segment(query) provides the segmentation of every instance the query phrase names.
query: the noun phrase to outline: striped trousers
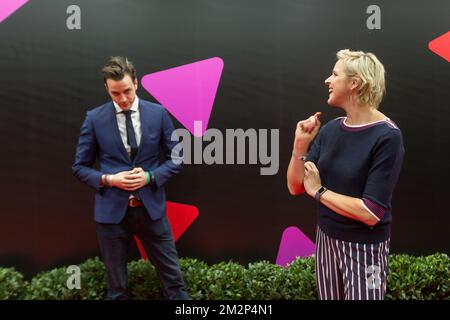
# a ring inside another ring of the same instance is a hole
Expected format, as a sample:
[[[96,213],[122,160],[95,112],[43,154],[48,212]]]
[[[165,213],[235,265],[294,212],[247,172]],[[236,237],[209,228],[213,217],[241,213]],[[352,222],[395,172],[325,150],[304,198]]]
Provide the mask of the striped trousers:
[[[327,235],[317,226],[316,241],[316,266],[315,264],[318,295],[320,300],[383,300],[386,292],[386,282],[388,270],[389,239],[383,242],[370,244],[347,242],[331,238]]]

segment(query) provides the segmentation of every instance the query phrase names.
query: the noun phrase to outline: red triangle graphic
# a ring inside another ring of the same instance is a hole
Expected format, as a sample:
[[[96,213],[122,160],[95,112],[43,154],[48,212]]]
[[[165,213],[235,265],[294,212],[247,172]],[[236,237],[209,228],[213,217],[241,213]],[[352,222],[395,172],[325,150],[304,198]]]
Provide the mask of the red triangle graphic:
[[[448,32],[429,42],[428,47],[430,50],[443,58],[449,62],[450,62],[450,31],[448,31]]]
[[[167,208],[167,214],[174,238],[176,242],[179,238],[189,227],[198,216],[199,214],[198,208],[194,206],[172,202],[166,202]],[[148,256],[140,240],[135,236],[134,237],[137,245],[142,258],[145,260],[148,260]]]

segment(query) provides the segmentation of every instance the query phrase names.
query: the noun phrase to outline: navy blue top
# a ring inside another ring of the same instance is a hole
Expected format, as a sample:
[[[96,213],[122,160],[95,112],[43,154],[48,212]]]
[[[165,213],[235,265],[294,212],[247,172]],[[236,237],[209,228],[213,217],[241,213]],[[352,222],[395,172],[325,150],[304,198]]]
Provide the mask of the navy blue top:
[[[337,193],[361,199],[362,203],[379,221],[375,226],[371,227],[359,221],[345,217],[320,204],[318,208],[318,223],[323,232],[336,239],[344,241],[364,243],[374,243],[387,240],[390,236],[390,226],[392,219],[391,197],[399,176],[404,156],[404,149],[401,131],[393,122],[388,119],[361,126],[351,126],[346,124],[346,118],[342,117],[331,121],[322,127],[309,149],[307,160],[315,163],[320,173],[322,185]]]

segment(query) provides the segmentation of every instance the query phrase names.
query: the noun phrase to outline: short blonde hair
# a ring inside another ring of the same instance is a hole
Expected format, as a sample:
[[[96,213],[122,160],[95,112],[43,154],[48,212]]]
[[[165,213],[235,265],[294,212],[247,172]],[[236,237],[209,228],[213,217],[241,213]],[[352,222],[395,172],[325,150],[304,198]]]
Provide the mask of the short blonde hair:
[[[365,103],[377,109],[385,93],[385,69],[383,65],[373,53],[360,51],[352,51],[348,49],[344,49],[337,52],[337,59],[342,61],[344,65],[346,75],[349,77],[357,77],[360,81],[358,88],[358,98],[360,103]]]

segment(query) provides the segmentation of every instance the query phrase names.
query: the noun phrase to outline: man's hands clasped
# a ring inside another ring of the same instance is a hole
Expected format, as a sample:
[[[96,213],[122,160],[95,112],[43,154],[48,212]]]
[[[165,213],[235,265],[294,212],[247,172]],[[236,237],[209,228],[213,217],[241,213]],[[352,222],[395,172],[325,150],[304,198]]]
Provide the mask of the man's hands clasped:
[[[138,167],[132,170],[128,171],[123,171],[110,176],[108,181],[112,187],[116,187],[128,191],[134,191],[138,189],[143,187],[148,184],[147,177],[145,172],[142,168]]]

